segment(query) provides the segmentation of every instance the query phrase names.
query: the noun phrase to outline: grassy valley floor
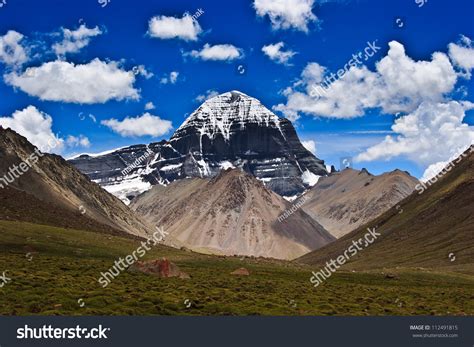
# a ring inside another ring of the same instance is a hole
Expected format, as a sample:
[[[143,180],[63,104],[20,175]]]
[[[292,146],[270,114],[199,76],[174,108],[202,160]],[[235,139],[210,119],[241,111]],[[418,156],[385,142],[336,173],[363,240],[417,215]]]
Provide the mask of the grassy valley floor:
[[[0,288],[0,315],[7,315],[474,315],[474,275],[437,270],[403,268],[365,272],[339,271],[316,289],[309,282],[313,267],[275,260],[209,256],[158,246],[147,253],[144,259],[157,259],[165,257],[178,265],[182,270],[191,275],[191,279],[160,278],[140,273],[124,271],[105,290],[97,281],[101,272],[107,271],[118,258],[130,254],[140,245],[138,241],[111,235],[18,222],[0,221],[0,275],[5,271],[11,281]],[[229,273],[242,266],[250,270],[251,276],[234,276]],[[381,272],[394,274],[396,278],[388,278]]]

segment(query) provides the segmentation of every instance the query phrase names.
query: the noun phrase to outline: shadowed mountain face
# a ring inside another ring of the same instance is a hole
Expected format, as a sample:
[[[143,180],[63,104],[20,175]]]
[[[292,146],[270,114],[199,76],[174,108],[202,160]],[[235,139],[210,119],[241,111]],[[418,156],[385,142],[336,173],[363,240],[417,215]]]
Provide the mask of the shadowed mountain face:
[[[291,208],[291,204],[267,188],[252,176],[237,169],[224,170],[217,176],[211,179],[185,179],[174,182],[167,186],[156,186],[132,201],[131,208],[151,223],[162,226],[170,234],[166,238],[166,243],[176,247],[183,246],[199,252],[229,255],[240,255],[270,257],[281,259],[293,259],[335,240],[326,230],[301,210],[297,210],[286,219],[280,222],[277,218],[286,210]]]
[[[473,212],[474,190],[474,145],[470,149],[450,164],[448,172],[436,182],[427,188],[421,184],[416,186],[416,191],[407,198],[399,203],[398,208],[394,207],[374,220],[327,246],[317,251],[301,257],[299,261],[309,264],[320,265],[331,259],[335,259],[340,255],[351,245],[353,240],[357,240],[367,232],[367,227],[374,228],[380,235],[374,243],[361,251],[355,256],[347,266],[348,268],[363,269],[402,266],[413,267],[417,266],[442,268],[446,268],[474,273],[474,216]]]
[[[70,160],[72,164],[106,189],[128,203],[133,197],[157,184],[164,184],[188,177],[213,177],[225,168],[240,168],[262,181],[267,187],[283,196],[291,196],[301,193],[310,186],[317,176],[328,175],[323,161],[318,159],[303,147],[291,122],[274,114],[266,108],[256,99],[236,91],[232,91],[207,100],[178,128],[169,141],[128,147],[97,156],[83,155]]]
[[[0,199],[2,203],[0,209],[0,219],[18,220],[93,230],[121,232],[143,237],[153,233],[153,229],[137,217],[118,199],[105,191],[98,185],[92,182],[75,168],[59,156],[42,153],[24,138],[10,129],[6,130],[0,127]]]
[[[351,169],[346,169],[341,172],[334,173],[327,177],[322,177],[314,187],[305,193],[301,200],[305,200],[302,209],[316,220],[334,236],[339,238],[360,226],[372,220],[411,194],[414,190],[419,181],[405,172],[397,170],[377,176],[372,175],[364,169],[360,171]]]

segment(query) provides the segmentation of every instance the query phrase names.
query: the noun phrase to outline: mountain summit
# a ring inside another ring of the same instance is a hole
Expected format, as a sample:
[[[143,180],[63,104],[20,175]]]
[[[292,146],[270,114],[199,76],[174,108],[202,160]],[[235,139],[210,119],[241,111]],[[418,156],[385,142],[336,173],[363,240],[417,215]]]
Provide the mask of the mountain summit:
[[[167,184],[178,179],[189,177],[212,177],[218,174],[222,169],[239,168],[260,180],[270,189],[283,196],[293,196],[303,192],[317,181],[318,177],[328,175],[323,161],[317,158],[302,145],[291,122],[287,119],[278,117],[256,99],[238,91],[230,91],[209,99],[196,109],[176,131],[168,141],[127,147],[99,156],[82,155],[71,160],[71,163],[109,191],[120,197],[125,202],[156,184]]]
[[[178,129],[172,137],[171,142],[177,141],[181,138],[189,134],[198,134],[200,140],[205,135],[209,141],[220,139],[226,143],[214,143],[214,145],[224,145],[230,141],[231,136],[246,128],[248,124],[253,124],[266,127],[279,128],[280,118],[271,112],[261,104],[258,100],[238,91],[231,91],[211,98],[206,101],[194,112],[189,117]],[[201,152],[206,150],[203,146],[203,142],[199,141]]]

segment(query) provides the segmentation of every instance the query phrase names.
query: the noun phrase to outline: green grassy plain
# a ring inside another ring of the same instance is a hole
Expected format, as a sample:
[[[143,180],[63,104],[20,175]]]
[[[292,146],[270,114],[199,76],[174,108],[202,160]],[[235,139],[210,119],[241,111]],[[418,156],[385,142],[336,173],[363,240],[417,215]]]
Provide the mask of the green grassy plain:
[[[168,278],[164,279],[140,273],[125,271],[105,289],[96,281],[100,274],[110,268],[118,257],[124,257],[140,246],[138,241],[111,235],[18,222],[0,221],[0,276],[4,270],[11,281],[0,288],[0,315],[358,315],[474,315],[474,275],[423,269],[411,269],[403,268],[365,272],[339,271],[316,289],[309,282],[312,270],[319,270],[305,265],[275,260],[209,256],[158,246],[147,253],[144,259],[168,258],[193,277],[189,279]],[[229,275],[232,271],[242,266],[250,270],[251,275],[244,277]],[[382,272],[394,274],[396,278],[388,279]]]

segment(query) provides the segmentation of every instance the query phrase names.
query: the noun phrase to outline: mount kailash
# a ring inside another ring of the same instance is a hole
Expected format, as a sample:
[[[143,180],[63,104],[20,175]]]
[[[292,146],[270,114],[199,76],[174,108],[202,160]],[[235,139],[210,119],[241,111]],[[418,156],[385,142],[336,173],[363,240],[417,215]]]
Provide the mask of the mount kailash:
[[[291,122],[287,119],[278,117],[256,99],[238,91],[230,91],[209,99],[196,109],[174,133],[168,142],[164,140],[155,143],[135,145],[96,155],[84,154],[71,158],[69,162],[104,188],[127,203],[136,196],[158,184],[166,185],[175,180],[192,177],[214,177],[223,169],[239,168],[260,180],[270,189],[282,196],[289,197],[297,196],[315,184],[320,176],[326,176],[330,169],[302,145]]]

